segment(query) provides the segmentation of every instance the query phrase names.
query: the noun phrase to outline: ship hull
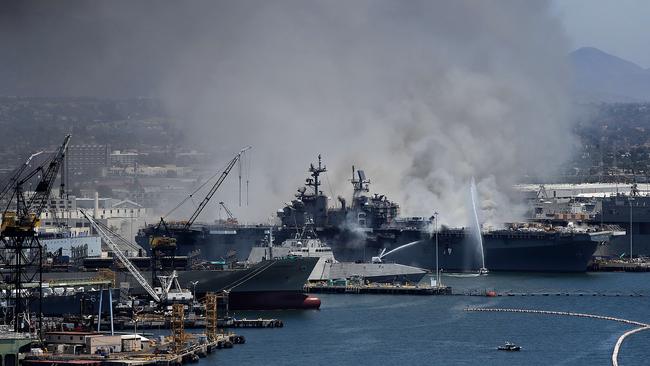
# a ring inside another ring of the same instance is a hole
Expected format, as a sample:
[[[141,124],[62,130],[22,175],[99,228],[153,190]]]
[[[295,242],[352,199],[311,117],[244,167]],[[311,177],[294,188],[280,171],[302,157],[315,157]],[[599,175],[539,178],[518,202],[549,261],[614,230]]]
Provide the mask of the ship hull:
[[[630,246],[630,238],[629,234],[622,235],[614,237],[610,242],[604,245],[600,246],[596,252],[595,256],[602,257],[628,257],[631,252],[635,256],[646,256],[650,255],[650,235],[646,234],[638,234],[634,233],[632,237],[632,246]]]
[[[593,255],[601,241],[607,237],[586,234],[532,234],[528,235],[508,233],[483,235],[484,261],[481,255],[480,245],[470,237],[461,232],[443,233],[438,236],[438,267],[444,271],[475,271],[482,267],[486,267],[491,271],[542,272],[585,272]],[[419,239],[413,244],[386,256],[385,260],[423,268],[435,269],[436,265],[435,238]],[[388,247],[387,251],[399,247],[397,246]]]
[[[610,238],[596,238],[584,233],[567,234],[553,233],[544,233],[522,234],[505,233],[505,234],[484,234],[483,239],[485,254],[485,267],[493,271],[581,272],[586,271],[589,263],[600,243],[607,242]],[[332,248],[334,256],[341,262],[370,261],[373,256],[377,256],[384,248],[387,252],[407,244],[413,244],[385,257],[387,261],[431,270],[435,269],[435,241],[429,232],[419,230],[397,229],[385,229],[369,230],[364,232],[340,230],[334,228],[316,229],[319,238]],[[446,271],[475,271],[483,266],[478,244],[462,230],[442,230],[438,238],[438,257],[439,267]],[[213,254],[220,258],[225,257],[228,248],[236,247],[238,259],[245,260],[254,243],[261,241],[264,236],[264,230],[239,228],[237,234],[225,235],[214,234],[205,235],[193,244],[191,248],[210,247]],[[274,231],[276,243],[292,236],[295,232],[291,230],[282,229]],[[179,250],[184,252],[183,245],[179,241]],[[229,243],[221,249],[220,243]]]
[[[305,301],[309,298],[304,292],[304,286],[308,281],[309,276],[317,262],[317,258],[285,258],[260,263],[245,269],[213,270],[198,270],[178,271],[178,280],[181,287],[195,291],[198,298],[209,292],[216,292],[229,291],[229,305],[232,310],[287,309],[302,309],[315,307],[314,301]],[[92,278],[97,275],[92,272],[79,272],[77,273],[44,273],[44,280],[51,280]],[[126,282],[130,283],[130,293],[142,295],[147,293],[128,272],[117,272],[116,277],[116,283]],[[151,272],[141,272],[145,279],[151,284]],[[79,305],[78,301],[72,309],[78,313]],[[192,285],[196,281],[196,288]]]

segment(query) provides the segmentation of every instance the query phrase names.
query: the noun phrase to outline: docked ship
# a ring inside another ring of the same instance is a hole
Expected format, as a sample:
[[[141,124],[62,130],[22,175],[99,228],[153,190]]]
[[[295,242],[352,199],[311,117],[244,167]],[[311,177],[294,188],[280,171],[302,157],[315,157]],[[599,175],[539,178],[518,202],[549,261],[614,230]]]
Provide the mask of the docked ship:
[[[323,281],[359,278],[366,282],[373,283],[419,283],[428,272],[423,269],[390,262],[385,263],[375,257],[373,262],[340,262],[334,256],[332,248],[321,241],[310,229],[312,225],[308,225],[303,233],[298,237],[285,240],[282,244],[276,246],[273,242],[272,230],[270,230],[268,241],[262,245],[254,247],[249,255],[248,262],[257,263],[268,258],[279,258],[287,256],[318,258],[318,262],[309,276],[309,281]]]
[[[599,200],[600,209],[593,218],[592,222],[614,225],[618,226],[625,230],[625,234],[615,238],[598,252],[599,256],[608,257],[650,256],[650,196],[639,194],[635,183],[632,187],[630,194],[618,194],[605,197]]]
[[[529,199],[530,213],[530,221],[552,223],[559,226],[565,226],[577,223],[585,223],[611,229],[616,233],[606,245],[599,246],[595,254],[596,257],[609,257],[650,256],[650,196],[642,194],[639,190],[638,186],[635,182],[629,188],[616,189],[616,191],[606,191],[611,187],[604,186],[603,191],[579,193],[580,189],[576,188],[569,192],[570,197],[566,192],[559,196],[547,194],[547,187],[541,185],[535,196]]]
[[[233,310],[268,310],[291,309],[311,309],[320,307],[320,300],[305,294],[303,288],[318,260],[317,258],[305,258],[291,257],[263,261],[243,269],[219,269],[185,270],[177,271],[179,284],[182,288],[191,289],[200,298],[208,292],[220,293],[224,291],[228,292],[229,308]],[[84,312],[88,314],[97,310],[99,295],[97,291],[86,291],[44,297],[44,314],[49,315]],[[79,284],[85,280],[90,282],[98,276],[97,272],[51,272],[43,273],[43,281],[61,283],[64,287],[66,282]],[[129,282],[130,286],[129,293],[135,295],[146,295],[145,291],[129,272],[115,272],[115,283]],[[142,276],[151,284],[151,272],[142,272]]]
[[[401,217],[399,205],[383,195],[370,193],[370,181],[362,170],[356,170],[353,166],[351,181],[353,188],[351,203],[339,196],[337,207],[331,207],[329,199],[321,190],[320,175],[327,171],[319,155],[317,164],[311,164],[305,185],[299,189],[291,203],[276,212],[281,224],[275,229],[276,241],[281,242],[296,236],[304,227],[307,222],[313,222],[316,234],[330,245],[337,259],[344,262],[369,261],[383,251],[392,252],[387,259],[401,264],[430,269],[435,267],[435,238],[438,237],[438,250],[439,266],[448,271],[472,271],[483,267],[481,253],[485,258],[485,267],[492,271],[522,271],[579,272],[586,271],[588,264],[599,245],[607,243],[613,235],[613,231],[590,227],[585,229],[556,227],[532,228],[525,225],[512,225],[504,229],[482,232],[483,250],[471,234],[464,229],[440,227],[436,234],[433,228],[433,217]],[[247,259],[254,243],[261,243],[268,229],[261,226],[207,226],[178,233],[178,246],[179,254],[199,251],[211,258]],[[136,241],[148,251],[148,239],[156,234],[155,227],[151,226],[139,231]]]

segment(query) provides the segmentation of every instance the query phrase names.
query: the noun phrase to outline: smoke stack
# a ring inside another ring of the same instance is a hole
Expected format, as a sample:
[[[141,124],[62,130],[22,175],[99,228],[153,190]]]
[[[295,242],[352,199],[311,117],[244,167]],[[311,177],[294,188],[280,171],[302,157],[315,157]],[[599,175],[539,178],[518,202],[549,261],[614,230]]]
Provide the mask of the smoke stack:
[[[93,214],[93,218],[97,219],[98,215],[99,207],[99,196],[97,190],[94,194],[94,205]]]

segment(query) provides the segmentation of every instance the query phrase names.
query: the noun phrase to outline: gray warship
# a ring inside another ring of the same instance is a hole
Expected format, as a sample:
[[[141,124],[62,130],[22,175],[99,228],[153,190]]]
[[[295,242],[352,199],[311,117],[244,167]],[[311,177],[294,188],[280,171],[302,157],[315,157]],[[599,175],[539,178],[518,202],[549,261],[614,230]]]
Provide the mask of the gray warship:
[[[319,258],[309,277],[309,281],[314,282],[358,278],[370,283],[419,283],[428,272],[424,269],[408,266],[402,264],[382,262],[377,256],[370,262],[339,262],[335,257],[331,248],[319,239],[311,229],[311,224],[308,224],[302,234],[298,237],[286,240],[279,245],[274,245],[272,231],[269,229],[269,236],[267,241],[261,245],[252,248],[247,261],[251,263],[257,263],[269,259],[288,257],[306,257]]]
[[[269,310],[292,309],[311,309],[320,307],[320,300],[305,294],[303,288],[318,259],[310,258],[291,257],[268,260],[240,269],[191,269],[178,271],[178,282],[182,288],[192,289],[199,298],[210,292],[219,293],[227,290],[229,294],[229,308],[233,310]],[[69,313],[81,313],[90,314],[97,311],[99,295],[97,291],[87,291],[64,296],[51,296],[43,297],[44,315],[59,315]],[[98,272],[90,270],[85,272],[43,272],[43,281],[70,282],[87,281],[97,278]],[[115,272],[115,283],[127,282],[131,285],[130,294],[146,296],[146,292],[129,272]],[[142,275],[152,286],[151,272],[142,271]],[[120,298],[118,292],[114,299]]]
[[[609,241],[614,233],[594,227],[583,228],[535,227],[514,224],[502,229],[482,232],[483,244],[482,251],[471,233],[462,228],[440,227],[438,231],[433,228],[434,217],[400,217],[400,206],[383,195],[370,193],[370,181],[362,170],[352,169],[351,183],[353,188],[351,202],[338,196],[336,206],[331,206],[330,200],[321,190],[320,175],[328,171],[319,154],[317,164],[311,164],[308,170],[309,174],[304,186],[299,188],[293,200],[276,212],[281,224],[275,228],[276,241],[280,242],[296,236],[304,227],[309,220],[313,220],[314,229],[318,236],[328,243],[337,259],[346,262],[367,262],[381,253],[391,253],[385,259],[406,265],[429,269],[435,268],[435,241],[437,236],[439,266],[447,271],[473,271],[483,267],[481,255],[485,257],[485,267],[492,271],[585,272],[597,248]],[[263,226],[215,225],[203,225],[177,233],[179,255],[198,251],[208,258],[219,258],[233,260],[246,260],[255,243],[260,243],[269,229]],[[136,239],[140,245],[147,249],[149,237],[155,234],[155,226],[150,226],[141,230]]]

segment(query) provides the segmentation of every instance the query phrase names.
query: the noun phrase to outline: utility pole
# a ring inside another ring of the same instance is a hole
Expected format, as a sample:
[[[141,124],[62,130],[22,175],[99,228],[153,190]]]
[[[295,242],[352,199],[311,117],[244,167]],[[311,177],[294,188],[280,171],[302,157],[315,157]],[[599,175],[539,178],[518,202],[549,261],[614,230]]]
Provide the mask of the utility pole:
[[[436,256],[435,254],[436,262],[436,286],[439,287],[440,285],[440,279],[439,264],[438,235],[438,213],[434,211],[434,219],[435,241],[435,246]]]

